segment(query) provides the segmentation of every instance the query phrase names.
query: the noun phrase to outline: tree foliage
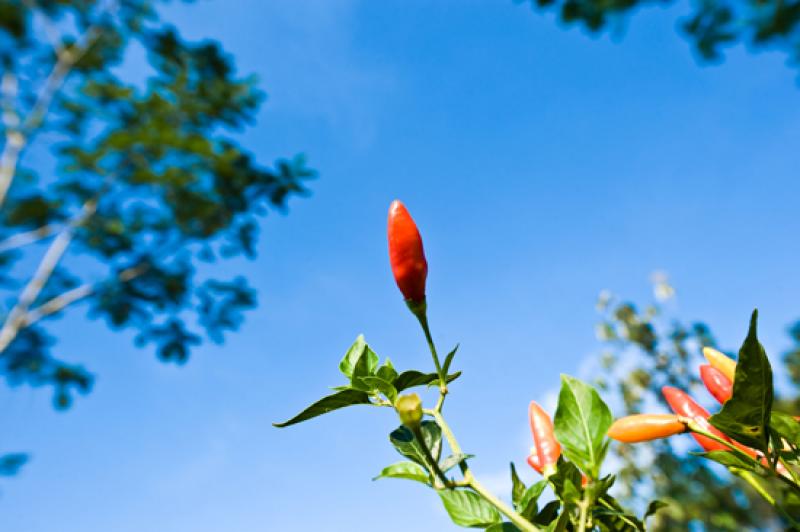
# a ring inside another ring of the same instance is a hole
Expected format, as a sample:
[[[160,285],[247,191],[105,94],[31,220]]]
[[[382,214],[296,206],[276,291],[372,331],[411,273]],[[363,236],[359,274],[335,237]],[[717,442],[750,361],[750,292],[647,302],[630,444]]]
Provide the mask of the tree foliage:
[[[777,49],[785,53],[790,61],[796,64],[800,55],[800,2],[779,0],[704,0],[685,4],[690,11],[681,19],[680,28],[701,58],[710,62],[722,58],[723,49],[737,44],[743,44],[755,50]],[[516,0],[521,3],[529,3],[535,9],[543,11],[555,11],[563,23],[578,25],[593,33],[599,33],[640,9],[659,7],[676,3],[672,0]]]
[[[243,277],[215,278],[195,269],[197,261],[213,262],[237,256],[254,257],[259,219],[272,209],[284,210],[290,196],[305,194],[304,181],[314,176],[300,155],[267,167],[241,145],[234,134],[252,122],[265,95],[257,88],[255,77],[238,74],[231,57],[214,40],[190,41],[160,18],[155,0],[1,0],[0,5],[0,50],[2,119],[0,165],[0,317],[0,372],[9,383],[53,386],[56,407],[68,407],[75,392],[88,392],[93,378],[86,368],[60,360],[56,340],[47,332],[48,320],[72,305],[83,304],[92,318],[103,320],[114,329],[133,329],[137,346],[153,345],[161,361],[182,363],[204,338],[217,342],[241,323],[243,311],[255,307],[255,294]],[[147,57],[143,74],[126,63],[132,50]],[[52,151],[52,159],[30,155],[35,141]]]

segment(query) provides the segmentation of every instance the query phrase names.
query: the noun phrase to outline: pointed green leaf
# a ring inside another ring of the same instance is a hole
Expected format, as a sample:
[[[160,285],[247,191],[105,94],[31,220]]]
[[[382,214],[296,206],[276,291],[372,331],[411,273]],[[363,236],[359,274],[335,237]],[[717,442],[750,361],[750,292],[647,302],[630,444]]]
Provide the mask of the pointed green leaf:
[[[691,452],[690,454],[708,459],[730,468],[740,469],[749,471],[758,472],[762,470],[761,466],[757,463],[751,460],[746,459],[737,454],[730,451],[716,450],[715,451],[703,452]]]
[[[556,472],[548,478],[555,492],[559,499],[566,503],[577,503],[581,498],[582,473],[573,463],[560,459],[557,465]]]
[[[398,452],[404,456],[426,468],[430,466],[425,459],[425,454],[420,446],[420,442],[415,437],[411,430],[404,426],[400,426],[390,434],[390,441]],[[421,423],[421,430],[425,444],[434,458],[437,459],[441,449],[441,430],[435,422],[428,420]]]
[[[443,374],[448,374],[452,361],[459,347],[458,343],[451,352],[446,356],[443,364],[442,369]]]
[[[644,515],[644,520],[647,520],[650,516],[654,515],[661,509],[668,507],[668,504],[662,501],[658,500],[652,500],[649,504]]]
[[[515,465],[511,461],[510,466],[512,485],[512,503],[517,508],[522,497],[526,490],[526,487],[524,483],[519,477],[516,470]]]
[[[539,525],[545,525],[545,526],[556,523],[555,519],[558,517],[558,512],[561,506],[560,501],[554,500],[547,503],[543,508],[532,520],[533,523]],[[569,512],[562,512],[562,515],[569,515]]]
[[[567,375],[562,375],[562,384],[557,408],[554,419],[555,435],[562,447],[563,454],[571,461],[593,478],[597,478],[607,447],[606,433],[612,422],[611,412],[594,388],[583,382]]]
[[[426,374],[415,370],[409,370],[401,373],[393,383],[397,391],[400,392],[408,388],[425,385],[429,385],[438,382],[438,375],[435,373],[430,373]],[[457,372],[447,376],[447,383],[451,382],[460,376],[462,372]]]
[[[449,455],[445,460],[441,462],[440,466],[441,472],[446,472],[448,471],[462,462],[469,459],[474,458],[474,455],[466,454]]]
[[[374,481],[380,478],[399,478],[412,480],[430,485],[430,479],[429,475],[424,469],[414,462],[398,462],[383,469],[379,475],[373,478]]]
[[[387,358],[384,363],[384,364],[380,366],[376,372],[376,376],[390,383],[394,382],[398,375],[397,371],[394,368],[389,358]]]
[[[519,513],[526,519],[530,520],[534,518],[538,511],[538,499],[548,484],[548,481],[543,479],[535,483],[525,490],[525,491],[520,498],[518,508]]]
[[[281,428],[295,424],[327,413],[345,407],[358,404],[371,404],[369,400],[369,395],[361,391],[347,389],[326,397],[314,403],[294,417],[282,423],[273,423],[273,426]]]
[[[630,512],[626,510],[612,497],[608,495],[603,495],[597,499],[598,503],[592,512],[593,517],[600,523],[603,530],[626,532],[633,530],[643,532],[645,531],[644,523]]]
[[[341,372],[349,379],[352,377],[354,368],[357,362],[360,358],[366,346],[365,340],[363,335],[359,335],[355,341],[348,350],[341,361],[339,367]]]
[[[772,410],[770,420],[770,429],[778,436],[787,440],[792,445],[796,447],[800,447],[800,423],[794,417],[784,413]]]
[[[392,384],[377,376],[367,376],[359,379],[360,384],[369,392],[376,391],[382,393],[393,405],[397,398],[397,392]]]
[[[378,364],[378,357],[366,343],[364,348],[353,369],[351,380],[351,387],[364,391],[371,391],[371,387],[364,383],[364,378],[374,376],[376,372]]]
[[[459,526],[470,527],[485,528],[501,522],[501,516],[497,510],[478,495],[472,491],[460,490],[442,490],[438,492],[447,511],[452,521]]]
[[[748,334],[740,350],[736,370],[732,396],[723,406],[720,412],[708,418],[711,424],[732,438],[746,445],[766,453],[768,448],[770,415],[773,401],[773,387],[772,370],[764,349],[757,339],[757,309],[752,314]]]

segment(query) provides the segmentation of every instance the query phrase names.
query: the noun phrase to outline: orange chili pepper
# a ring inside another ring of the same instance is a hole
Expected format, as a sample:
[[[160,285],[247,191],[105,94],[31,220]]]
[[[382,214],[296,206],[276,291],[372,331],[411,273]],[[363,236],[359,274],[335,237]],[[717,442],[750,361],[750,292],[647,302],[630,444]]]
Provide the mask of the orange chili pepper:
[[[608,437],[626,443],[637,443],[667,437],[684,432],[688,429],[685,424],[679,420],[678,416],[673,414],[639,414],[621,418],[615,421],[608,430]]]

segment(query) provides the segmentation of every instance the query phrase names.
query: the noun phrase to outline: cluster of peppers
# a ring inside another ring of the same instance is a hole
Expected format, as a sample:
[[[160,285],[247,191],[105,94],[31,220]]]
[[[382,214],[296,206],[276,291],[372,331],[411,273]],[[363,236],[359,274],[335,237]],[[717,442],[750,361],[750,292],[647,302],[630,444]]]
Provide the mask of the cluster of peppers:
[[[626,416],[615,421],[609,429],[608,436],[615,440],[626,443],[638,443],[667,437],[689,431],[689,424],[732,444],[753,458],[759,457],[756,451],[733,440],[711,425],[708,420],[711,414],[685,391],[665,385],[662,389],[663,396],[674,414],[641,414]],[[529,421],[534,443],[526,462],[535,470],[547,478],[554,471],[561,453],[560,447],[554,435],[552,420],[539,404],[531,402],[529,409]],[[699,370],[702,381],[711,395],[722,405],[732,396],[736,364],[731,358],[711,347],[705,347],[702,352],[709,363],[700,366]],[[729,451],[728,447],[717,441],[692,431],[692,436],[705,451]]]

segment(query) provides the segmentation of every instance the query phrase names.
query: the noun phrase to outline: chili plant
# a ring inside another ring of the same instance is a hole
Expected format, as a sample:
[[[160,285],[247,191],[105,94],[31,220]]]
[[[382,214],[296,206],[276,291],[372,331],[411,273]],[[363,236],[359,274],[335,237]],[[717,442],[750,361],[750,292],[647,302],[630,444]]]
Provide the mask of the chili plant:
[[[800,502],[800,478],[796,469],[800,461],[800,424],[789,414],[772,411],[773,384],[771,366],[756,336],[756,312],[737,362],[714,350],[705,352],[711,366],[702,367],[703,378],[712,394],[723,403],[722,410],[712,416],[680,389],[666,387],[663,392],[674,413],[630,416],[614,421],[610,409],[593,387],[571,376],[562,375],[557,407],[553,419],[534,401],[528,406],[533,445],[527,461],[544,478],[526,487],[511,462],[512,489],[508,501],[486,489],[468,465],[473,456],[465,453],[444,415],[445,400],[460,372],[451,370],[457,347],[440,360],[427,317],[426,282],[428,267],[419,230],[403,204],[396,200],[390,207],[388,229],[389,253],[393,274],[408,307],[418,321],[431,354],[434,371],[408,370],[399,372],[387,358],[383,363],[361,335],[350,347],[338,365],[346,383],[277,427],[287,427],[351,405],[367,405],[396,412],[401,424],[389,434],[389,441],[405,460],[384,467],[376,478],[398,478],[417,482],[436,492],[454,524],[496,532],[533,531],[646,530],[646,520],[664,505],[658,501],[651,502],[640,517],[618,503],[610,492],[616,477],[600,472],[611,439],[632,444],[690,432],[706,452],[692,453],[721,464],[749,484],[777,509],[786,525],[795,528]],[[412,388],[425,386],[439,388],[436,404],[425,406]]]

